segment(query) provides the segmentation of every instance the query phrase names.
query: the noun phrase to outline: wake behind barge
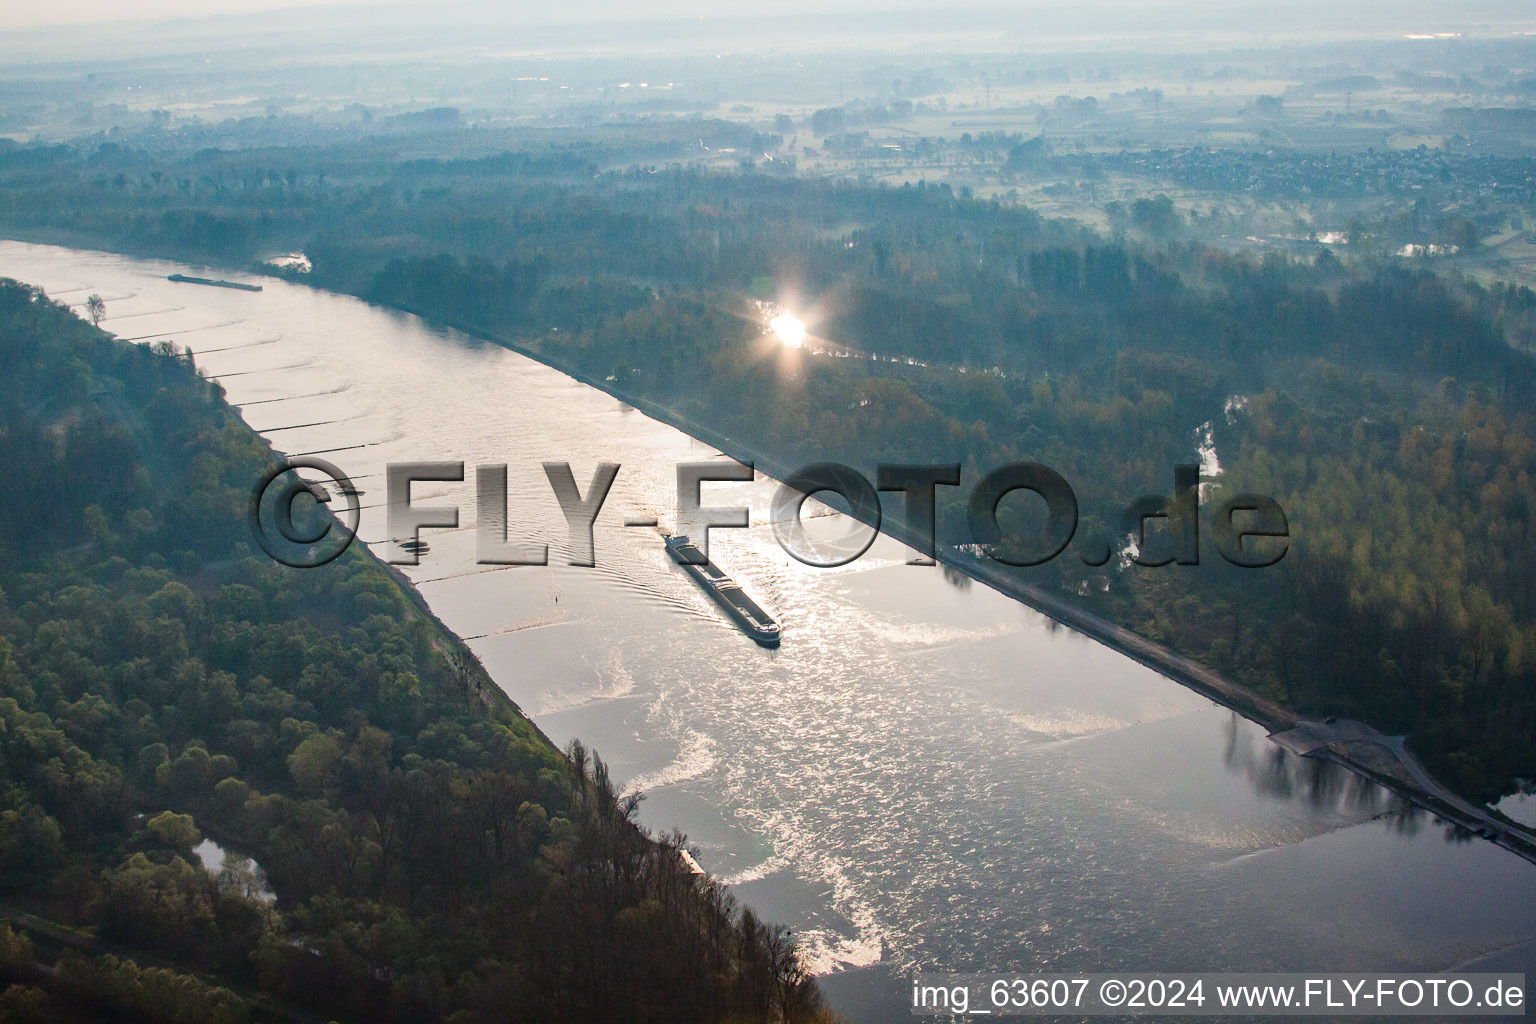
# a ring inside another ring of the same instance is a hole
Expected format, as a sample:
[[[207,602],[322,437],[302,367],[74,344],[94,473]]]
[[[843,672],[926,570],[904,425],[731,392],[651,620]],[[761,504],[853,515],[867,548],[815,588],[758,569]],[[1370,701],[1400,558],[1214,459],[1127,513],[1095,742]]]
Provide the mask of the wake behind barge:
[[[665,536],[664,541],[668,554],[692,576],[742,630],[759,644],[766,647],[778,647],[780,643],[780,628],[773,618],[743,592],[741,588],[712,562],[703,560],[703,554],[684,536]],[[700,559],[698,564],[691,562],[689,558]]]

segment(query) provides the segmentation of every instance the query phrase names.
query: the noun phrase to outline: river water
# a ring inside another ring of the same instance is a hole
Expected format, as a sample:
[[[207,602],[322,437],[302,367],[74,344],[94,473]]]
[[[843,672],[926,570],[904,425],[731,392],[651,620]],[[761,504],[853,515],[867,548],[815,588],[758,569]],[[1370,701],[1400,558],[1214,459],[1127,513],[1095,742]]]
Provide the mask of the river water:
[[[75,304],[94,291],[107,301],[106,328],[125,338],[190,345],[204,374],[217,377],[248,422],[288,454],[322,451],[364,488],[361,537],[386,554],[382,467],[397,460],[465,461],[468,480],[415,485],[415,503],[460,507],[460,529],[423,531],[432,548],[408,573],[437,614],[471,645],[496,680],[557,744],[579,736],[645,797],[640,819],[655,830],[680,826],[699,848],[698,860],[764,916],[795,928],[837,1006],[856,1021],[890,1019],[905,1008],[903,976],[921,970],[1433,970],[1474,963],[1481,969],[1536,970],[1536,867],[1481,840],[1449,840],[1445,827],[1348,771],[1288,755],[1252,723],[990,589],[905,563],[912,553],[887,537],[847,568],[811,569],[781,552],[767,523],[774,481],[705,484],[704,504],[751,506],[753,527],[712,533],[711,554],[784,624],[783,647],[769,652],[748,641],[664,555],[656,530],[623,526],[625,517],[658,516],[666,526],[675,503],[675,463],[720,458],[714,449],[536,361],[406,315],[270,279],[261,294],[167,282],[168,272],[221,276],[181,265],[0,241],[0,271]],[[549,543],[551,566],[498,568],[475,565],[475,464],[508,464],[510,538]],[[540,465],[544,460],[568,461],[584,493],[598,461],[623,466],[596,526],[596,567],[568,567],[565,522]]]

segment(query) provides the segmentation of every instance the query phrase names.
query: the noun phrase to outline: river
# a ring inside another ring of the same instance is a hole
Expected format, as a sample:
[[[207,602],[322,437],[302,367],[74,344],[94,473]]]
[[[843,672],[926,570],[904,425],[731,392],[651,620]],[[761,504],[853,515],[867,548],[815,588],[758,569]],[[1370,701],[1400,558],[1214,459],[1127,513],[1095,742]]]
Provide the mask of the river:
[[[107,300],[104,327],[125,338],[188,345],[252,426],[289,454],[323,451],[364,489],[360,537],[384,553],[383,464],[406,460],[465,461],[466,482],[416,484],[416,503],[458,505],[460,529],[423,531],[431,551],[407,571],[435,612],[472,647],[500,686],[559,744],[579,736],[645,797],[640,819],[654,830],[681,827],[699,847],[699,861],[762,914],[795,928],[836,1006],[856,1022],[888,1019],[905,1010],[903,977],[914,970],[1438,970],[1475,962],[1482,970],[1536,970],[1536,867],[1481,840],[1449,839],[1443,826],[1348,770],[1288,755],[1251,722],[984,586],[904,563],[912,552],[883,536],[861,560],[836,570],[805,567],[780,551],[767,522],[774,481],[705,484],[705,504],[751,506],[752,528],[713,532],[710,553],[784,624],[783,647],[764,651],[738,632],[690,579],[668,563],[655,530],[623,526],[628,516],[671,517],[676,463],[720,457],[715,450],[523,355],[354,299],[268,279],[261,294],[168,282],[168,272],[222,276],[196,267],[3,241],[0,271],[75,304],[94,291]],[[497,568],[475,565],[475,464],[508,464],[510,537],[550,544],[551,566]],[[596,567],[566,566],[566,526],[540,463],[567,460],[584,492],[598,461],[623,466],[596,526]]]

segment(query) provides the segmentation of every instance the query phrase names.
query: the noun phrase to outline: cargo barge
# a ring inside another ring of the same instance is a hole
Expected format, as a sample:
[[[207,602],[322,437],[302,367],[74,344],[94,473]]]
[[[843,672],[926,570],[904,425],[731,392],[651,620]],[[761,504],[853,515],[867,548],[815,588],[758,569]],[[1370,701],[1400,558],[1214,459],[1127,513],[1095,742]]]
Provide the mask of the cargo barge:
[[[702,553],[686,536],[665,536],[664,542],[669,555],[689,573],[744,632],[763,647],[778,647],[780,642],[780,626],[732,580],[712,562],[704,560]]]
[[[253,285],[223,280],[203,278],[178,274],[170,274],[167,279],[173,282],[188,283],[256,292],[261,292],[263,289],[261,285]]]

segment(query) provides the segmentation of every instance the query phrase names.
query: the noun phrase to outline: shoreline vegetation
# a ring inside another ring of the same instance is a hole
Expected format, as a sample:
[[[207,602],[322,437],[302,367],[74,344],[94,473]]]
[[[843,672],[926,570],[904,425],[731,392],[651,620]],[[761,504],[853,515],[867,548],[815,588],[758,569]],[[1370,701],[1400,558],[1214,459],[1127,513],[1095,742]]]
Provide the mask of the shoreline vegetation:
[[[13,469],[0,483],[8,520],[0,572],[0,920],[0,1019],[83,1022],[114,1014],[175,1022],[290,1020],[449,1021],[620,1019],[642,1022],[833,1021],[786,928],[765,924],[714,880],[694,872],[682,834],[653,835],[634,821],[638,800],[618,794],[602,759],[578,743],[560,753],[397,574],[365,548],[301,573],[252,552],[246,511],[252,484],[277,462],[273,450],[171,344],[118,341],[30,286],[0,279],[0,353],[10,386],[0,398],[0,454]],[[239,852],[210,872],[196,851],[205,835]],[[262,897],[257,865],[276,898]]]

